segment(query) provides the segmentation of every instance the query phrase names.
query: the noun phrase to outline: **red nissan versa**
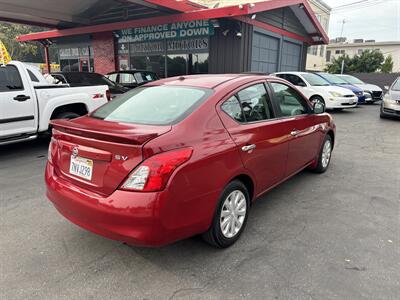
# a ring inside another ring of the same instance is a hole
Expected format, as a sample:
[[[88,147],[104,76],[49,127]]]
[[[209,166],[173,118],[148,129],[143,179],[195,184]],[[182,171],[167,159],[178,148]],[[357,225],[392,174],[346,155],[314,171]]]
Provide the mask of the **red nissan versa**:
[[[331,116],[323,112],[323,107],[317,102],[313,108],[308,100],[289,83],[279,78],[260,75],[200,75],[170,78],[154,82],[135,89],[106,104],[90,114],[70,121],[62,120],[53,121],[53,134],[50,145],[45,177],[48,197],[60,213],[75,224],[100,235],[132,244],[152,246],[159,246],[198,234],[203,234],[205,240],[217,247],[228,247],[238,239],[245,226],[252,201],[275,186],[307,167],[322,173],[328,168],[335,139],[335,126]]]

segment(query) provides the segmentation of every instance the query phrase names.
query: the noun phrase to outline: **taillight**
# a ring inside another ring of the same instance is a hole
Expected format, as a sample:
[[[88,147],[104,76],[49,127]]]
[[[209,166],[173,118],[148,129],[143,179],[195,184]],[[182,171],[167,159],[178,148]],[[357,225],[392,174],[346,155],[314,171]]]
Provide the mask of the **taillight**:
[[[159,191],[164,189],[168,181],[174,170],[185,162],[189,160],[193,152],[192,148],[183,148],[158,154],[151,157],[146,160],[133,170],[121,187],[122,189],[127,190],[150,192]]]
[[[109,102],[111,99],[112,99],[110,90],[107,90],[106,93],[106,97]]]
[[[52,162],[52,156],[55,151],[57,151],[58,144],[57,140],[53,137],[52,136],[49,144],[48,153],[48,160],[51,164]]]

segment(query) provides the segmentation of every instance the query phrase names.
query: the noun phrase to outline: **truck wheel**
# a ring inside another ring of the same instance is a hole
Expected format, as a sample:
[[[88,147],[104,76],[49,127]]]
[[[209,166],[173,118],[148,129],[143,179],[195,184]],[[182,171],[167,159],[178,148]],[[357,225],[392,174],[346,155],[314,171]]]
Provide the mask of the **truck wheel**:
[[[72,112],[64,112],[59,114],[53,119],[73,119],[81,116],[76,113]]]
[[[220,248],[227,248],[237,241],[243,231],[247,221],[250,199],[248,191],[245,185],[241,181],[235,180],[227,185],[220,197],[211,226],[207,232],[203,234],[203,238],[205,241],[213,246]]]

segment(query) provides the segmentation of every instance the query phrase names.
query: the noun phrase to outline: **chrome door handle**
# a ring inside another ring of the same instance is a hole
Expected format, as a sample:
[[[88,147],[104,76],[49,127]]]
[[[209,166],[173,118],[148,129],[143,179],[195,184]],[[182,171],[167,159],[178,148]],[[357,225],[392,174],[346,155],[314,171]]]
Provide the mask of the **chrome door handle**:
[[[252,145],[247,145],[242,147],[242,149],[241,147],[242,151],[247,152],[255,149],[256,147],[256,145],[254,144],[250,144]]]
[[[300,131],[295,130],[291,131],[290,135],[291,133],[291,136],[296,136],[300,133],[298,132]]]

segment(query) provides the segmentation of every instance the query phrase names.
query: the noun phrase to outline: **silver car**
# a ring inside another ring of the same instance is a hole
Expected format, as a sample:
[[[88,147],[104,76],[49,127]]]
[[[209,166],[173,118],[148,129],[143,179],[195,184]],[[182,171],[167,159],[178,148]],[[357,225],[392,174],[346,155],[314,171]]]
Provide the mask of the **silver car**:
[[[381,106],[380,114],[381,118],[388,117],[393,116],[391,117],[396,117],[400,118],[400,77],[398,77],[389,89],[389,87],[384,87],[388,90],[386,94],[384,95],[383,100]]]

